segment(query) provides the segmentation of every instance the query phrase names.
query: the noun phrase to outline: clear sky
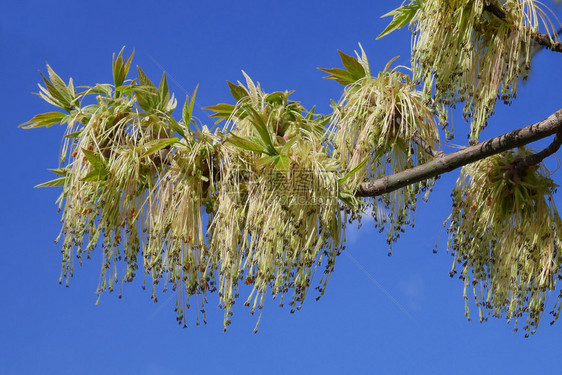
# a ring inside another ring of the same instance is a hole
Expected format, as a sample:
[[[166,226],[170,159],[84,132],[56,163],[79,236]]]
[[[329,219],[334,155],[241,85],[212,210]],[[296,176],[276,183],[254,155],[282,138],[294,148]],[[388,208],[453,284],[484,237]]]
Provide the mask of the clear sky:
[[[302,310],[292,314],[269,299],[262,317],[259,333],[252,333],[256,319],[240,302],[235,306],[233,323],[224,334],[217,295],[209,296],[208,325],[183,329],[176,325],[172,293],[164,294],[155,305],[148,291],[141,291],[142,278],[126,286],[121,301],[115,293],[103,295],[98,306],[94,306],[101,256],[98,248],[92,259],[77,269],[68,289],[58,284],[61,257],[59,246],[52,243],[61,228],[55,203],[59,190],[32,187],[53,177],[46,169],[56,167],[63,127],[25,131],[16,127],[36,114],[52,109],[33,94],[47,61],[62,78],[72,77],[77,86],[111,82],[111,55],[126,45],[126,52],[136,51],[134,61],[156,82],[166,70],[171,88],[181,99],[199,83],[196,116],[211,124],[201,107],[231,100],[225,81],[243,80],[242,69],[268,91],[295,90],[294,97],[308,107],[316,104],[319,112],[328,112],[330,99],[338,99],[342,88],[315,68],[339,66],[338,48],[351,55],[361,42],[370,59],[373,72],[381,70],[389,59],[400,54],[399,63],[409,65],[410,32],[403,30],[376,41],[388,21],[379,16],[400,5],[400,1],[293,1],[222,0],[208,1],[32,1],[0,2],[0,106],[4,135],[0,139],[3,168],[0,219],[2,269],[0,276],[0,374],[215,374],[223,371],[232,374],[365,374],[441,374],[559,372],[561,322],[551,326],[546,315],[536,335],[526,339],[503,320],[491,320],[482,324],[465,320],[461,281],[448,277],[453,258],[446,252],[446,233],[441,235],[437,254],[431,253],[451,204],[449,195],[457,174],[453,172],[439,179],[429,202],[419,207],[416,227],[407,231],[388,258],[385,237],[366,222],[361,230],[351,229],[347,251],[340,256],[324,297],[318,301],[308,298]],[[560,108],[562,54],[542,51],[535,59],[529,81],[520,88],[518,98],[510,108],[500,104],[482,139],[537,122]],[[454,121],[457,143],[466,144],[467,125],[458,117]],[[560,161],[551,157],[547,164],[552,171]],[[552,176],[561,184],[560,170]],[[552,7],[560,17],[562,9]]]

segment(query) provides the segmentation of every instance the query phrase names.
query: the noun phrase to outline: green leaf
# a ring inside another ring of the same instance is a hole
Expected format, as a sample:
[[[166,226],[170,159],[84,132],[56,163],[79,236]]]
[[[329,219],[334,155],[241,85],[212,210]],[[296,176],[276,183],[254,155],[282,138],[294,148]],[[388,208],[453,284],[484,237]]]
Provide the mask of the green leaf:
[[[78,138],[81,134],[82,131],[76,131],[78,132],[74,132],[64,136],[66,138]]]
[[[191,97],[191,101],[189,98],[189,95],[186,95],[186,100],[183,109],[182,114],[182,118],[185,126],[189,129],[192,117],[196,94],[198,89],[198,85],[197,85]]]
[[[144,73],[141,68],[137,66],[140,87],[136,86],[135,92],[139,106],[148,113],[153,111],[157,107],[158,103],[158,97],[156,88],[150,80]]]
[[[279,105],[283,104],[283,102],[285,98],[285,93],[281,92],[275,92],[270,94],[269,94],[265,97],[265,101],[269,103]]]
[[[356,58],[346,54],[338,50],[340,57],[345,68],[351,75],[354,80],[354,82],[360,79],[365,77],[366,73],[363,67]]]
[[[68,110],[72,109],[74,100],[76,95],[72,83],[72,79],[69,80],[69,85],[67,86],[61,78],[53,71],[51,67],[47,63],[48,75],[53,87],[56,91],[62,103],[66,106],[65,109]]]
[[[108,174],[109,174],[107,170],[99,170],[95,169],[95,170],[90,171],[85,177],[80,180],[85,181],[94,181],[92,182],[99,181],[103,181],[107,178]]]
[[[249,94],[245,88],[241,85],[237,85],[229,81],[227,81],[231,94],[233,97],[237,102],[244,98],[248,96]]]
[[[264,167],[268,165],[275,165],[277,162],[277,155],[272,155],[274,156],[265,156],[259,159],[258,158],[257,164],[262,167]]]
[[[167,115],[169,121],[169,125],[172,129],[174,131],[180,135],[181,137],[185,139],[186,137],[184,130],[184,129],[171,115]]]
[[[277,158],[277,159],[275,163],[275,167],[280,170],[288,170],[290,167],[290,158],[284,155],[279,155],[275,157]]]
[[[60,177],[34,186],[35,188],[42,187],[51,187],[64,186],[66,181],[66,177]]]
[[[115,54],[113,54],[113,61],[112,65],[114,84],[116,88],[123,84],[128,74],[130,67],[131,62],[134,55],[134,50],[127,60],[124,62],[122,55],[125,48],[124,46],[119,53],[117,59],[115,59]]]
[[[103,94],[107,96],[111,96],[113,90],[110,84],[96,84],[96,86],[91,89],[90,88],[89,94]]]
[[[166,138],[153,140],[149,142],[146,143],[143,147],[147,148],[146,149],[141,155],[141,157],[145,157],[154,153],[172,144],[176,143],[179,139],[177,137],[174,137],[170,138]]]
[[[229,118],[236,107],[235,105],[225,103],[221,103],[216,105],[205,107],[203,109],[214,111],[215,113],[211,114],[209,117],[225,119]]]
[[[41,91],[38,95],[51,104],[70,112],[74,106],[76,98],[76,94],[71,78],[69,81],[68,87],[64,82],[51,68],[47,63],[49,79],[43,73],[39,72],[42,77],[45,84],[46,88],[39,85]]]
[[[248,111],[251,118],[251,122],[254,127],[257,131],[261,139],[264,143],[266,145],[267,151],[269,155],[278,155],[277,151],[274,146],[272,140],[271,135],[267,127],[267,125],[263,118],[261,114],[257,112],[254,108],[248,106],[245,108],[247,112]]]
[[[82,151],[87,159],[95,170],[104,170],[106,164],[104,159],[103,156],[95,154],[95,153],[82,148]]]
[[[68,174],[69,170],[70,169],[64,168],[58,168],[56,169],[48,169],[48,170],[57,174],[58,175],[62,176],[66,176]]]
[[[164,72],[158,88],[158,103],[157,107],[161,110],[163,110],[166,106],[170,98],[168,85],[167,84],[166,73]]]
[[[61,112],[46,112],[48,113],[38,114],[28,121],[19,125],[21,127],[25,129],[43,127],[49,127],[53,125],[61,122],[67,115]]]
[[[400,7],[382,16],[383,17],[393,16],[392,20],[389,24],[383,31],[376,39],[379,39],[390,33],[395,30],[399,29],[409,24],[415,16],[418,11],[421,7],[421,1],[416,1],[411,3]]]
[[[284,145],[283,145],[279,151],[279,154],[284,155],[288,155],[288,153],[293,144],[297,141],[298,138],[297,137],[293,137]]]
[[[325,72],[329,74],[330,75],[323,78],[327,79],[331,79],[343,85],[347,85],[351,84],[355,82],[355,80],[351,73],[344,69],[336,68],[327,69],[321,68],[317,68],[320,70]]]
[[[225,140],[237,147],[250,151],[262,153],[267,153],[265,148],[260,145],[252,140],[240,137],[229,131],[229,137]]]
[[[369,156],[368,155],[365,159],[354,168],[345,175],[342,178],[338,179],[338,183],[341,184],[342,184],[346,181],[354,174],[364,167],[367,162],[368,162],[369,158]]]

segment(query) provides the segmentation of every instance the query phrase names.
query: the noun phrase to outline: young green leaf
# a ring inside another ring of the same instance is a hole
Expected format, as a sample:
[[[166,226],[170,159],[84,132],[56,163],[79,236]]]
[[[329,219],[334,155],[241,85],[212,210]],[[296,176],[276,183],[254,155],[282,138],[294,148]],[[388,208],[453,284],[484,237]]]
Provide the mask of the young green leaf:
[[[55,169],[48,169],[48,170],[57,174],[58,175],[62,176],[66,176],[68,174],[69,170],[70,169],[64,168],[57,168]]]
[[[346,181],[354,174],[360,170],[365,166],[369,159],[369,156],[366,157],[366,158],[354,168],[345,175],[342,178],[338,179],[338,183],[341,184],[342,184]]]
[[[125,48],[124,46],[119,53],[116,60],[114,53],[113,56],[113,61],[112,65],[114,84],[116,88],[123,84],[128,74],[130,67],[131,62],[134,55],[134,50],[127,60],[124,62],[122,55]]]
[[[317,68],[320,70],[325,72],[329,74],[328,76],[322,78],[329,79],[331,79],[345,86],[354,83],[355,81],[351,73],[344,69],[336,68],[325,69],[323,68]]]
[[[66,181],[66,177],[60,177],[55,179],[33,186],[36,188],[41,187],[51,187],[64,186]]]
[[[85,181],[89,181],[93,182],[100,181],[104,181],[110,173],[107,170],[103,169],[101,170],[95,169],[87,173],[85,177],[80,180]]]
[[[150,155],[172,144],[176,143],[179,139],[177,137],[174,137],[170,138],[156,139],[149,142],[144,145],[145,150],[141,155],[141,157],[145,157]]]
[[[189,95],[186,95],[186,100],[183,109],[182,113],[182,117],[184,124],[185,127],[189,128],[191,122],[193,109],[194,107],[195,99],[198,88],[198,85],[197,85],[191,97],[191,101],[189,98]]]
[[[169,101],[170,98],[168,85],[167,84],[166,73],[164,72],[162,76],[161,81],[158,88],[158,103],[157,107],[161,110],[165,110],[164,109]]]
[[[38,114],[28,121],[19,125],[19,127],[26,129],[42,127],[49,127],[55,124],[62,122],[67,115],[63,113],[59,112],[46,112],[48,113]]]
[[[354,81],[354,82],[366,76],[366,73],[363,67],[357,60],[355,57],[348,55],[338,50],[340,57],[345,68],[350,74]]]
[[[261,114],[257,112],[254,108],[248,106],[244,109],[249,112],[250,117],[250,121],[258,133],[261,139],[267,147],[268,154],[272,155],[276,155],[278,154],[273,144],[272,138],[266,123]]]
[[[228,119],[231,115],[234,110],[235,110],[236,106],[231,104],[223,103],[221,103],[216,105],[205,107],[202,108],[204,109],[213,111],[216,112],[212,114],[208,117],[224,119]]]
[[[246,138],[240,137],[229,131],[229,137],[225,140],[237,147],[250,151],[262,153],[267,153],[266,149],[262,146],[254,141]]]
[[[269,103],[279,105],[281,105],[286,97],[285,93],[281,92],[274,92],[272,93],[267,95],[264,100]]]
[[[393,31],[401,28],[409,24],[412,20],[418,11],[421,7],[421,1],[417,0],[414,2],[409,3],[411,4],[404,5],[382,16],[383,17],[393,16],[393,18],[387,27],[379,35],[376,39],[379,39],[387,35]]]
[[[85,149],[81,149],[87,159],[95,170],[101,170],[105,169],[106,163],[103,157],[103,156],[95,154],[95,153]]]
[[[248,96],[249,94],[245,88],[241,85],[237,85],[229,81],[227,81],[231,94],[233,97],[237,102],[244,98]]]
[[[297,141],[298,137],[293,137],[284,145],[283,145],[279,151],[279,154],[287,156],[289,151],[295,142]]]
[[[140,67],[137,66],[140,88],[138,86],[135,90],[135,92],[139,106],[146,112],[151,112],[157,108],[158,102],[158,97],[156,88],[150,80],[145,74]]]

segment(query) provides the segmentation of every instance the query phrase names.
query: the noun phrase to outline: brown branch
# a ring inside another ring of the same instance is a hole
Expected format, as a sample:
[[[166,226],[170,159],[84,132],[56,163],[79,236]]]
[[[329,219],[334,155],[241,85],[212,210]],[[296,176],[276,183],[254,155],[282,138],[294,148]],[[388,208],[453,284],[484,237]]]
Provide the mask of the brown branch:
[[[531,35],[532,39],[540,45],[546,47],[546,48],[556,52],[562,52],[562,43],[559,41],[554,41],[549,35],[543,34],[535,30]],[[491,3],[484,6],[483,9],[490,12],[499,18],[503,20],[506,18],[507,14],[501,7]]]
[[[562,43],[559,41],[553,41],[548,35],[540,33],[541,32],[533,32],[531,36],[535,42],[536,42],[540,45],[546,47],[546,48],[556,52],[562,52]]]
[[[414,183],[429,179],[476,161],[498,153],[522,146],[562,131],[562,108],[544,120],[537,123],[508,133],[453,153],[435,159],[427,163],[401,172],[359,185],[355,195],[359,197],[372,197],[384,194]]]
[[[428,154],[435,158],[444,156],[446,154],[442,151],[435,150],[429,143],[427,143],[422,137],[421,138],[417,132],[414,132],[412,136],[412,140]]]
[[[555,136],[551,144],[544,149],[537,153],[529,155],[522,159],[519,163],[520,166],[524,166],[526,167],[535,165],[541,162],[547,157],[553,154],[558,151],[562,144],[562,131],[558,131]]]

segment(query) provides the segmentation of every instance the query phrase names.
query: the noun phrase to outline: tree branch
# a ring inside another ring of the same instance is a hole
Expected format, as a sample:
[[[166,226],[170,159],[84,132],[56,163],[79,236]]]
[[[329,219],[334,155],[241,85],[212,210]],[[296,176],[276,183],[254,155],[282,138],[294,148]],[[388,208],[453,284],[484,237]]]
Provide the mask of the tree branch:
[[[439,151],[434,149],[431,145],[421,138],[417,132],[412,133],[412,140],[428,154],[435,158],[444,156],[445,154],[444,152],[439,150]]]
[[[372,181],[360,184],[355,194],[358,197],[372,197],[388,193],[408,185],[428,179],[453,170],[468,164],[495,154],[528,144],[556,133],[562,132],[562,108],[544,120],[537,123],[508,133],[453,153],[435,159],[429,162],[395,174]],[[553,153],[556,146],[549,147],[537,154]],[[557,135],[553,144],[559,141],[562,136]]]
[[[541,32],[533,32],[532,36],[533,40],[539,44],[540,45],[546,47],[546,48],[556,52],[562,52],[562,43],[559,41],[554,42],[548,35],[540,33]]]
[[[529,155],[522,159],[519,163],[522,166],[528,167],[529,166],[533,166],[541,162],[547,157],[557,152],[562,144],[562,131],[558,131],[555,136],[551,144],[541,151],[537,153]]]

